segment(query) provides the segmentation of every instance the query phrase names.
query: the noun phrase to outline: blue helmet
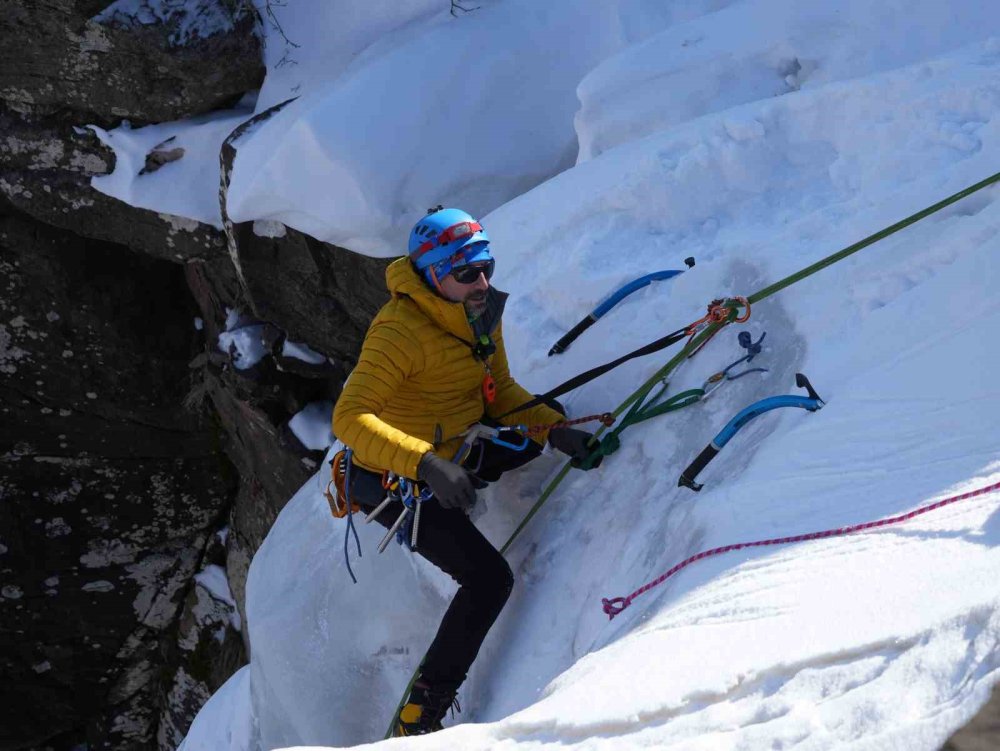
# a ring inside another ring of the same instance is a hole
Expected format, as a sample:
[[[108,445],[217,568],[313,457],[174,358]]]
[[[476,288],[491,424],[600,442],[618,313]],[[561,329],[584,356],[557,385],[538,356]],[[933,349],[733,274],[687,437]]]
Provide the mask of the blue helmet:
[[[432,210],[413,227],[409,236],[408,251],[410,259],[416,269],[430,282],[446,276],[454,267],[490,259],[489,237],[477,220],[463,210],[439,207]]]

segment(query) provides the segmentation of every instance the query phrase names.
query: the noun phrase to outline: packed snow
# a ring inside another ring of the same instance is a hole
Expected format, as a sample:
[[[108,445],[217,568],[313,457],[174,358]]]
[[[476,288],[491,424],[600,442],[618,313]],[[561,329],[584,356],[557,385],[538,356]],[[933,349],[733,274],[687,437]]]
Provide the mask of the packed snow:
[[[311,450],[325,451],[330,447],[334,440],[331,429],[332,416],[334,404],[330,401],[316,401],[307,405],[292,417],[289,423],[289,427],[301,444]]]
[[[326,356],[311,349],[306,344],[294,342],[286,339],[282,346],[282,356],[287,357],[294,358],[310,364],[321,364],[327,361]]]
[[[1000,189],[991,186],[755,305],[749,323],[725,329],[672,376],[671,394],[696,386],[740,355],[736,332],[767,333],[758,373],[726,384],[704,402],[626,430],[621,449],[593,473],[572,472],[507,553],[518,582],[460,694],[464,712],[441,734],[394,741],[392,748],[936,749],[977,711],[1000,678],[1000,493],[982,495],[879,531],[725,554],[697,562],[650,591],[609,622],[600,598],[626,595],[694,553],[723,545],[807,533],[890,517],[1000,480],[1000,391],[995,336],[1000,329]],[[434,203],[455,203],[483,216],[498,264],[495,284],[511,293],[504,325],[512,369],[523,385],[537,392],[696,320],[715,296],[751,293],[997,172],[1000,157],[1000,9],[989,3],[890,0],[883,3],[695,0],[673,3],[490,2],[452,19],[445,3],[405,2],[274,6],[284,36],[266,24],[269,72],[256,111],[296,94],[300,97],[240,142],[229,200],[234,219],[283,223],[356,250],[382,255],[401,253],[409,225]],[[363,555],[350,545],[353,585],[345,565],[346,522],[328,514],[325,464],[284,508],[250,568],[246,608],[252,659],[203,708],[182,747],[184,751],[346,747],[378,741],[455,588],[449,577],[397,546],[375,553],[384,530],[356,519]],[[188,154],[150,175],[111,176],[100,187],[149,208],[191,218],[210,216],[218,175]],[[818,413],[782,409],[751,421],[701,475],[702,493],[676,487],[678,474],[739,409],[762,397],[795,392],[794,373],[806,372],[827,405]],[[477,524],[498,546],[503,543],[562,463],[549,452],[483,493]],[[572,416],[611,410],[677,350],[632,361],[566,398]],[[546,357],[550,345],[617,286],[651,271],[682,267],[694,255],[695,269],[632,294],[558,357]],[[156,132],[204,144],[205,160],[226,129],[209,119]],[[123,164],[141,165],[136,132],[108,134]],[[234,316],[225,348],[249,359]]]
[[[227,308],[227,317],[224,331],[220,332],[216,345],[220,351],[230,355],[235,366],[239,370],[246,370],[255,366],[268,354],[262,338],[264,324],[249,316],[241,315],[238,311]]]

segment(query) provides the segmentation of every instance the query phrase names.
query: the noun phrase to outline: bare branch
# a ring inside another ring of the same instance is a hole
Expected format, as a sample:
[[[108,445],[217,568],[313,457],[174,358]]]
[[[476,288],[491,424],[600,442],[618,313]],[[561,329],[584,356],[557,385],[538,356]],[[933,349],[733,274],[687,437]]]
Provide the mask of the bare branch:
[[[451,6],[450,13],[453,17],[457,17],[456,9],[465,13],[480,9],[480,6],[476,6],[472,8],[468,8],[463,6],[459,0],[451,0]]]

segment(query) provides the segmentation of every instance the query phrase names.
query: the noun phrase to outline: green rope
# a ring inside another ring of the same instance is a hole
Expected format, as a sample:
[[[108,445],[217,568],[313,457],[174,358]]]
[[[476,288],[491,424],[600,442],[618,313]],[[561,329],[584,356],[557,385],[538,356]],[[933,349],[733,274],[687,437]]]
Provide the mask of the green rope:
[[[1000,181],[1000,172],[892,225],[777,282],[751,295],[748,300],[752,305],[801,280],[873,244],[982,189]]]
[[[592,469],[598,461],[617,452],[621,446],[620,433],[628,427],[661,415],[678,410],[698,402],[705,394],[704,390],[699,388],[684,391],[660,403],[657,402],[667,388],[665,383],[663,389],[655,396],[645,402],[636,402],[631,409],[610,432],[603,436],[591,455],[572,466],[584,470]]]
[[[637,402],[641,403],[652,389],[659,383],[665,382],[668,375],[674,369],[729,321],[710,324],[686,344],[682,350],[622,403],[612,414],[617,418],[628,408]],[[571,462],[567,461],[559,472],[545,488],[539,498],[507,540],[500,550],[501,554],[505,553],[516,538],[558,486],[572,467]],[[594,433],[594,442],[601,437],[606,429],[603,425]],[[730,310],[730,318],[736,317],[735,307]]]
[[[988,186],[1000,182],[1000,172],[957,193],[799,271],[749,296],[747,300],[752,305],[845,258]],[[633,419],[630,424],[686,406],[693,401],[657,412],[644,412],[641,407],[649,392],[659,383],[665,384],[660,394],[665,391],[667,378],[674,369],[720,329],[735,318],[739,301],[727,300],[722,304],[729,308],[729,315],[726,321],[711,324],[688,342],[686,346],[628,397],[612,414],[616,418],[632,406],[628,415],[643,414],[642,419]],[[539,498],[500,550],[503,554],[531,519],[555,490],[572,467],[568,461],[546,487]],[[624,425],[614,428],[614,437],[609,444],[617,448],[620,443],[619,435]],[[594,441],[600,438],[606,427],[602,426],[594,435]],[[684,392],[673,398],[678,399],[691,392]],[[602,450],[598,445],[594,454]],[[656,404],[654,398],[649,404]]]
[[[421,662],[412,674],[400,700],[393,715],[388,728],[382,739],[388,739],[392,737],[395,729],[398,716],[403,708],[418,677],[423,663]]]

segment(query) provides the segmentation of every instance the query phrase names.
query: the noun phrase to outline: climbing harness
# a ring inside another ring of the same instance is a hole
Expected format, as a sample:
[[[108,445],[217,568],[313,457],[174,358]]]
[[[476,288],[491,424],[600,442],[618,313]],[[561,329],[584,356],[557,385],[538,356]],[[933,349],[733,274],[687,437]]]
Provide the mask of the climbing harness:
[[[988,494],[1000,489],[1000,482],[962,494],[949,497],[898,516],[804,534],[726,545],[697,553],[677,564],[659,577],[641,587],[625,597],[602,598],[602,610],[612,619],[630,605],[635,598],[656,587],[694,562],[720,554],[755,547],[769,546],[815,540],[847,535],[901,523],[960,501]]]
[[[789,407],[803,408],[811,412],[819,411],[825,403],[817,394],[806,376],[801,373],[796,373],[796,385],[807,390],[809,396],[785,395],[771,397],[755,402],[742,410],[730,420],[688,467],[682,473],[677,483],[679,487],[686,487],[696,492],[700,491],[704,485],[695,482],[695,478],[704,468],[735,435],[740,429],[757,416],[778,408]]]
[[[364,517],[365,524],[372,523],[387,507],[396,502],[403,504],[401,511],[377,547],[378,554],[383,553],[392,539],[413,551],[417,551],[422,505],[435,497],[427,485],[384,470],[381,481],[382,487],[386,492],[385,497],[377,507]],[[515,451],[523,451],[530,440],[527,426],[522,425],[493,427],[477,423],[462,434],[464,440],[452,460],[455,464],[463,464],[478,441],[487,440]],[[337,453],[331,461],[332,477],[325,492],[333,515],[338,518],[348,517],[348,525],[353,526],[351,514],[362,510],[358,504],[348,501],[347,491],[351,461],[351,449],[346,449]],[[504,437],[509,433],[516,433],[516,438],[509,440]],[[345,559],[347,553],[345,538]],[[359,542],[358,550],[361,555]]]
[[[600,303],[584,318],[558,340],[548,352],[549,356],[562,353],[585,331],[598,320],[628,296],[656,281],[664,281],[684,273],[684,270],[662,270],[640,277],[624,285],[610,295]],[[696,265],[694,257],[687,257],[684,262],[690,269]]]

